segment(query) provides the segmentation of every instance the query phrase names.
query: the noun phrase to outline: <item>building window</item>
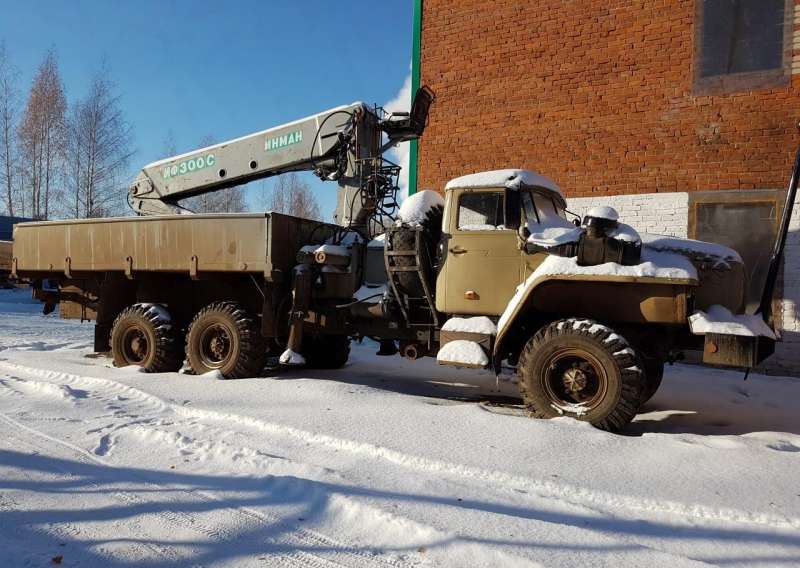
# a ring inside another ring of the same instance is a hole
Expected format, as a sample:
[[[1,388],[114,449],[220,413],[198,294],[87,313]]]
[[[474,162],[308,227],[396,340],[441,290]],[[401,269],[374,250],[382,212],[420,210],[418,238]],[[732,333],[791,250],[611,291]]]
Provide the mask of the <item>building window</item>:
[[[791,69],[791,53],[792,11],[794,0],[697,0],[695,51],[695,89],[698,94],[716,94],[777,86],[789,82]]]
[[[748,275],[747,307],[751,314],[759,305],[774,242],[776,237],[786,190],[740,190],[738,191],[721,191],[695,192],[690,194],[689,211],[689,237],[695,239],[726,245],[740,253]]]

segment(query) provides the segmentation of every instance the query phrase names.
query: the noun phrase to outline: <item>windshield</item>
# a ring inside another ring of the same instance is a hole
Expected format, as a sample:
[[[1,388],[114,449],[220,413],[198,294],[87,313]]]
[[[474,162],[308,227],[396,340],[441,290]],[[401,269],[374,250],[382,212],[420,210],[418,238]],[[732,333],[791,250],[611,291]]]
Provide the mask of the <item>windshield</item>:
[[[566,222],[566,213],[557,200],[551,196],[543,193],[526,191],[523,195],[523,204],[528,224],[549,225],[564,225],[561,221]]]
[[[565,210],[560,206],[560,202],[548,194],[544,193],[526,191],[522,197],[526,220],[525,226],[528,233],[528,242],[547,248],[570,242],[575,242],[580,238],[581,230],[567,220]]]

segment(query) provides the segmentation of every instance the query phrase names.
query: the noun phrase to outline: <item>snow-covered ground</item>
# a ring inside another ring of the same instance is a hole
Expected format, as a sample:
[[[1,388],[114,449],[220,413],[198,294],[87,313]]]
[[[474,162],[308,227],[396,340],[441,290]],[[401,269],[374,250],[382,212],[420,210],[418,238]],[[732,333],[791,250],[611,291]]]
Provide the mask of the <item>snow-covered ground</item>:
[[[90,357],[92,326],[41,315],[24,291],[0,291],[0,548],[1,566],[43,566],[60,559],[62,566],[173,566],[186,565],[265,566],[589,566],[800,565],[800,380],[753,375],[744,383],[741,374],[679,366],[668,369],[664,386],[624,435],[612,435],[568,419],[537,421],[525,418],[509,398],[517,388],[483,372],[439,368],[431,361],[413,363],[372,356],[373,345],[356,346],[349,366],[337,372],[295,370],[270,377],[229,382],[179,374],[150,375],[111,367],[108,359]]]

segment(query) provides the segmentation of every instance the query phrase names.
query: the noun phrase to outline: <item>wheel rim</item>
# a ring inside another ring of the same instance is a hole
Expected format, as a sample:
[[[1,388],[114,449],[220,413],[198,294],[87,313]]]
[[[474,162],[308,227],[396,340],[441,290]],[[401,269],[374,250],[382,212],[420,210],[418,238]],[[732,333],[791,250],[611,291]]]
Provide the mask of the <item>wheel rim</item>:
[[[581,349],[568,348],[554,352],[546,363],[543,384],[545,390],[551,401],[552,406],[561,411],[579,414],[588,412],[596,408],[605,397],[608,390],[608,377],[605,369],[601,363],[593,354]]]
[[[200,356],[203,363],[207,368],[213,369],[217,369],[223,366],[229,358],[232,350],[232,333],[230,329],[221,324],[212,324],[203,330],[200,337]]]
[[[122,349],[123,355],[127,363],[132,364],[141,364],[148,358],[150,347],[147,336],[142,328],[134,326],[127,329],[124,333],[122,339]]]

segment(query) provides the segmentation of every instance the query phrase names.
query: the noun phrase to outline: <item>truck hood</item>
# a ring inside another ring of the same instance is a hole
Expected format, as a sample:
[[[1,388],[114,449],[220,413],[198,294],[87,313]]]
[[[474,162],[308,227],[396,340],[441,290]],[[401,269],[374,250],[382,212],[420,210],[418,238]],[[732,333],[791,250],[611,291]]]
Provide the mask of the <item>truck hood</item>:
[[[698,285],[693,294],[695,309],[706,310],[714,306],[723,306],[735,314],[743,313],[746,302],[747,278],[743,261],[738,252],[726,246],[702,241],[648,234],[640,234],[643,249],[661,253],[677,254],[691,262],[697,272]]]
[[[656,251],[678,253],[696,262],[710,262],[716,264],[743,264],[741,257],[735,250],[723,245],[696,240],[641,233],[640,235],[643,246]]]

